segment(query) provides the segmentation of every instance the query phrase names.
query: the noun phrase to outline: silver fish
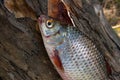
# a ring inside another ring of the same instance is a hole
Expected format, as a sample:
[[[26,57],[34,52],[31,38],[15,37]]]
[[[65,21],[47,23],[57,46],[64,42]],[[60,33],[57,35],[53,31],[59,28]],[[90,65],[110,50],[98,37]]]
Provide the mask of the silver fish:
[[[50,58],[50,59],[58,72],[63,79],[64,80],[109,80],[108,75],[107,67],[105,60],[103,56],[97,48],[95,44],[86,36],[76,28],[71,26],[64,26],[60,24],[61,23],[53,19],[47,17],[43,15],[39,17],[39,27],[43,38],[44,44],[46,48],[48,54]]]

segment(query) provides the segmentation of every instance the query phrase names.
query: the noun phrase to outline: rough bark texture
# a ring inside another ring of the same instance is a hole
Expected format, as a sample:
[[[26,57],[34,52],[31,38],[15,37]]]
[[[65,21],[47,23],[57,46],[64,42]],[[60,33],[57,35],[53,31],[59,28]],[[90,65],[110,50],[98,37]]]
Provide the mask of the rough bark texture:
[[[48,57],[44,47],[40,33],[36,31],[36,27],[35,27],[37,22],[36,19],[39,15],[43,14],[47,15],[47,0],[26,0],[25,4],[22,3],[20,4],[15,3],[11,5],[15,7],[15,9],[11,8],[11,6],[7,4],[3,5],[3,0],[1,0],[0,1],[0,80],[62,80],[57,73],[51,63]],[[66,7],[66,8],[70,14],[69,17],[71,17],[74,25],[76,26],[91,39],[95,42],[98,47],[102,52],[105,55],[106,59],[111,65],[115,71],[119,72],[120,70],[120,42],[119,38],[115,34],[103,15],[102,10],[99,4],[98,0],[62,0],[62,1]],[[14,1],[12,2],[19,1],[25,1],[23,0],[8,0],[9,1]],[[18,19],[14,17],[16,17],[31,17],[29,18],[20,18]],[[10,8],[8,10],[4,7]],[[22,7],[22,6],[26,6],[27,8]],[[29,16],[28,13],[31,12]],[[27,12],[25,11],[23,10],[27,10]],[[10,13],[14,13],[14,15],[12,14]],[[120,80],[120,79],[116,79],[116,80]],[[4,0],[4,1],[8,1],[6,0]]]
[[[3,3],[1,3],[0,8],[0,80],[62,80],[54,69],[48,57],[44,47],[40,33],[36,31],[36,25],[37,21],[35,21],[30,18],[18,18],[20,19],[15,18],[15,16],[9,12],[7,10],[4,6]],[[47,1],[45,0],[37,1],[39,0],[29,0],[29,4],[33,7],[36,14],[47,13]],[[17,16],[19,16],[18,14]]]

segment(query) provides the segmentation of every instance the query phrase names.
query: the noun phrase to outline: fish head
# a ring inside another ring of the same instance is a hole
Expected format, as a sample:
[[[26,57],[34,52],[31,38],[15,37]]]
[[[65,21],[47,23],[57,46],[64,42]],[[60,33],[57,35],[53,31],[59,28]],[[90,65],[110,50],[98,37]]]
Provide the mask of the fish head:
[[[53,44],[51,45],[57,44],[62,42],[63,40],[64,35],[62,34],[64,34],[64,30],[65,30],[62,25],[61,25],[59,21],[55,20],[56,19],[49,18],[43,15],[41,15],[38,20],[39,26],[42,36],[45,40],[43,41],[51,44]]]
[[[39,22],[39,27],[42,33],[45,37],[49,37],[59,32],[61,26],[58,21],[55,21],[54,19],[46,17],[47,16],[41,15],[38,20]]]

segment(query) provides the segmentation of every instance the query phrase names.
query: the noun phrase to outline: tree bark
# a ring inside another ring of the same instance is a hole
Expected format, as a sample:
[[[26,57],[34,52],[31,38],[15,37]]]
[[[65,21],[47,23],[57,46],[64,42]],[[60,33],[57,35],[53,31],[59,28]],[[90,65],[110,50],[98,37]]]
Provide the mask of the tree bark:
[[[29,16],[23,15],[23,17],[27,17],[25,18],[16,18],[15,14],[16,13],[12,14],[7,10],[3,4],[4,3],[0,3],[0,80],[62,80],[59,76],[58,74],[51,63],[47,55],[46,51],[44,47],[40,33],[36,31],[36,25],[37,21],[30,19],[32,18],[27,18]],[[32,6],[35,13],[35,15],[46,13],[47,13],[47,0],[29,0],[29,5]],[[14,11],[13,9],[12,13]],[[23,14],[22,11],[21,14]],[[18,17],[20,16],[18,15],[17,15]],[[17,1],[19,0],[15,0]]]
[[[37,22],[36,20],[39,15],[43,14],[47,15],[47,11],[49,12],[47,9],[47,0],[25,0],[25,1],[24,3],[19,4],[15,1],[24,1],[24,0],[11,0],[11,1],[16,2],[14,5],[9,5],[11,4],[4,3],[0,0],[0,80],[62,80],[59,76],[58,74],[51,63],[47,55],[46,51],[44,47],[40,33],[36,31],[36,27]],[[115,72],[119,72],[120,70],[120,41],[116,34],[113,31],[111,27],[105,18],[103,12],[102,14],[102,9],[98,1],[99,0],[61,0],[64,4],[66,8],[70,18],[74,26],[79,28],[80,32],[81,31],[92,40],[93,40],[98,47],[101,52],[105,57],[108,62]],[[13,10],[13,6],[15,7]],[[115,79],[119,80],[119,78]],[[29,13],[30,11],[30,14],[26,14]],[[8,1],[6,0],[4,0],[4,1]],[[20,18],[23,17],[25,18]]]

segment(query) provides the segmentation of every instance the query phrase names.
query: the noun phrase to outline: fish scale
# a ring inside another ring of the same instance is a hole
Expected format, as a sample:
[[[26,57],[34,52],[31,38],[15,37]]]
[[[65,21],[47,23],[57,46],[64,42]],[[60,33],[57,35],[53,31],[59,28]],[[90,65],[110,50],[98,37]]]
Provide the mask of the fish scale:
[[[66,74],[67,72],[68,77],[72,77],[71,78],[70,80],[108,80],[106,71],[106,67],[105,62],[103,57],[98,50],[92,41],[89,39],[83,34],[79,31],[78,32],[75,28],[69,27],[67,29],[67,34],[66,36],[63,44],[59,45],[59,47],[62,46],[62,52],[61,49],[57,48],[58,51],[61,52],[59,55],[63,66],[65,71]]]
[[[91,40],[75,27],[69,26],[67,26],[63,27],[58,21],[54,21],[50,20],[48,21],[52,21],[50,25],[47,25],[46,21],[47,23],[48,19],[45,17],[43,16],[41,17],[40,18],[40,31],[41,31],[44,43],[45,46],[51,61],[53,61],[52,62],[56,69],[63,79],[64,80],[109,80],[107,71],[106,64],[105,60],[102,54],[97,48],[95,44]],[[50,28],[47,28],[48,27]],[[47,33],[48,32],[50,33]]]

